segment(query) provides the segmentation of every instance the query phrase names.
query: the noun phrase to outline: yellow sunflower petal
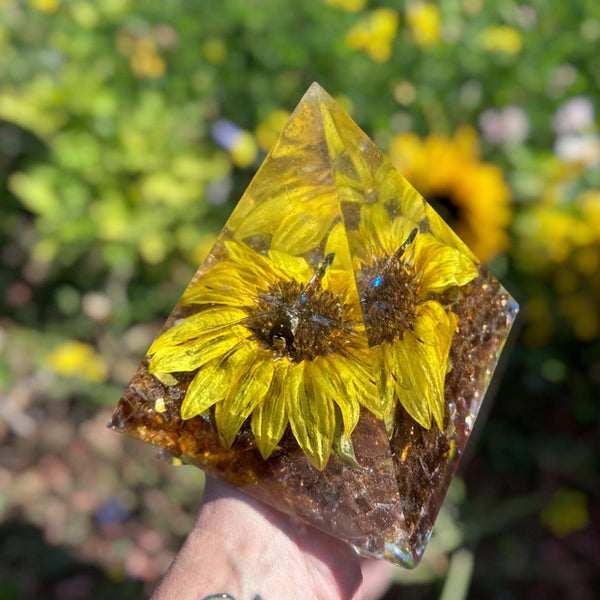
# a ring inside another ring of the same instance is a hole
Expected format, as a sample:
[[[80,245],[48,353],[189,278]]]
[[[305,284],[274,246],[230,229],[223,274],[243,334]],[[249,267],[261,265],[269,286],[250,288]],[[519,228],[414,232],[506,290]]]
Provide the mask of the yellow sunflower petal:
[[[289,364],[288,360],[281,360],[276,363],[271,386],[263,402],[256,407],[252,413],[252,431],[259,450],[263,458],[267,459],[279,443],[284,433],[288,423],[288,418],[285,399],[284,388],[287,383]]]
[[[389,222],[381,225],[380,221],[385,215],[380,214],[383,207],[376,205],[363,205],[361,208],[361,217],[358,231],[352,233],[349,238],[350,245],[353,252],[360,256],[361,262],[370,266],[374,259],[383,256],[387,253],[387,249],[384,247],[380,238],[380,234],[383,235],[383,228],[389,229]],[[377,224],[379,224],[379,230]]]
[[[338,222],[331,231],[328,237],[325,249],[324,255],[334,254],[334,259],[330,267],[326,272],[322,282],[323,289],[327,289],[337,296],[342,296],[345,300],[346,307],[350,314],[357,322],[362,320],[362,313],[355,284],[353,278],[349,278],[348,274],[353,272],[352,262],[346,234],[344,226],[342,222]]]
[[[383,250],[375,245],[379,240],[374,241],[370,231],[366,228],[365,223],[364,210],[361,214],[361,218],[358,230],[349,232],[348,242],[352,258],[353,268],[358,271],[366,266],[370,267],[376,257],[382,255],[377,253]]]
[[[334,166],[334,171],[338,188],[349,184],[358,187],[363,187],[371,182],[372,178],[371,161],[366,160],[363,153],[343,140],[349,137],[355,139],[355,132],[348,128],[348,124],[338,119],[326,106],[321,106],[322,121],[331,161]],[[340,162],[343,166],[340,169]]]
[[[182,304],[215,304],[241,307],[246,306],[250,307],[254,305],[254,298],[256,291],[256,285],[259,281],[253,272],[248,278],[246,272],[238,270],[229,262],[223,262],[212,267],[202,278],[199,282],[187,288],[181,299]]]
[[[403,340],[395,343],[394,347],[400,378],[396,390],[398,398],[407,412],[424,427],[430,428],[432,415],[439,428],[443,429],[445,407],[444,388],[449,353],[458,319],[454,313],[448,313],[438,302],[430,301],[418,306],[414,333],[406,332]]]
[[[264,202],[258,203],[241,221],[235,232],[235,237],[239,240],[253,236],[260,235],[271,234],[277,226],[289,213],[289,206],[296,204],[301,200],[288,194],[284,196],[278,194]],[[238,220],[237,207],[231,219],[234,223]],[[239,205],[241,207],[243,203],[241,201]]]
[[[381,402],[376,383],[374,378],[373,367],[369,351],[361,353],[355,353],[352,358],[340,357],[336,357],[335,364],[339,379],[344,382],[346,393],[349,396],[354,398],[362,405],[372,412],[379,418],[383,418],[383,414]]]
[[[339,200],[344,203],[353,203],[362,204],[365,200],[365,193],[364,186],[359,182],[355,180],[356,174],[346,172],[343,175],[336,172],[336,181]]]
[[[423,198],[399,173],[397,178],[402,179],[402,192],[400,195],[400,203],[402,214],[407,220],[416,223],[422,220],[426,215],[427,207],[428,205]]]
[[[393,350],[388,342],[383,342],[377,347],[376,368],[376,372],[378,376],[378,388],[381,406],[381,413],[388,416],[392,409],[395,395],[396,376],[395,374],[398,366],[394,358]]]
[[[165,386],[170,386],[177,385],[178,381],[172,374],[168,373],[164,373],[154,372],[153,376]]]
[[[360,406],[356,397],[352,394],[347,393],[344,383],[339,378],[336,372],[336,358],[318,357],[307,367],[314,385],[320,388],[321,395],[327,396],[332,399],[339,407],[342,414],[344,426],[344,435],[348,439],[357,425],[360,414]]]
[[[394,343],[393,347],[398,369],[399,378],[396,384],[396,392],[398,399],[403,407],[411,417],[426,429],[431,428],[431,403],[429,397],[434,395],[432,388],[433,383],[430,379],[426,365],[426,358],[421,350],[426,346],[420,342],[409,332],[405,332],[404,339]]]
[[[239,344],[239,347],[225,357],[216,358],[200,369],[190,384],[187,391],[181,407],[181,414],[183,419],[188,419],[200,414],[225,397],[238,376],[239,371],[246,366],[256,347],[253,343]]]
[[[445,371],[445,365],[447,361],[449,351],[454,334],[458,317],[453,313],[448,313],[437,301],[429,301],[420,304],[417,308],[417,318],[414,328],[414,334],[420,341],[427,345],[434,347],[437,351],[440,367]]]
[[[339,459],[344,463],[352,468],[362,468],[356,457],[352,440],[348,438],[338,429],[336,420],[336,430],[334,438],[333,447]]]
[[[393,252],[389,254],[395,253],[400,247],[400,246],[406,242],[412,232],[417,226],[416,222],[403,217],[394,219],[391,228],[391,234],[393,241]],[[414,243],[406,248],[404,253],[405,257],[411,250]]]
[[[325,255],[332,253],[334,254],[334,260],[331,266],[331,270],[338,269],[347,269],[351,268],[351,263],[350,259],[347,239],[345,231],[344,225],[340,220],[332,229],[328,236],[325,248]]]
[[[374,232],[372,234],[378,236],[381,246],[385,254],[392,255],[397,249],[402,242],[395,238],[392,231],[391,222],[383,204],[379,203],[371,207],[371,221]]]
[[[414,264],[419,277],[419,289],[420,297],[425,298],[429,292],[441,292],[453,286],[463,286],[478,276],[477,268],[471,259],[456,249],[441,243],[430,234],[422,234],[416,237],[414,245]]]
[[[247,364],[241,366],[239,370],[240,375],[236,379],[228,396],[218,404],[215,410],[215,418],[220,440],[227,449],[232,445],[241,426],[250,415],[256,406],[263,400],[271,385],[274,368],[271,351],[256,351],[248,352]]]
[[[446,223],[438,214],[432,206],[426,203],[425,209],[433,235],[440,241],[447,245],[455,248],[470,258],[475,265],[480,262],[471,250]]]
[[[181,406],[181,415],[182,419],[189,419],[200,414],[209,408],[223,397],[225,387],[223,386],[224,378],[220,359],[215,359],[208,364],[198,372],[190,384],[187,391]]]
[[[289,278],[299,282],[308,282],[313,273],[312,270],[304,258],[292,255],[272,248],[269,252],[269,256],[275,265],[280,269],[287,274]]]
[[[422,425],[429,428],[431,420],[424,417],[428,412],[433,416],[439,428],[443,429],[445,404],[444,397],[444,386],[449,352],[458,318],[452,313],[447,313],[439,303],[431,301],[420,305],[414,332],[406,332],[403,340],[395,345],[400,360],[405,361],[402,370],[402,384],[398,390],[399,398],[406,410]],[[404,394],[400,396],[400,389],[404,390]]]
[[[345,150],[346,146],[342,139],[330,112],[324,104],[322,104],[321,109],[322,121],[329,154],[333,163],[338,155]]]
[[[297,210],[289,211],[279,224],[273,235],[271,242],[272,247],[292,254],[303,254],[318,246],[322,241],[338,213],[337,197],[333,194],[325,194],[299,205],[302,211],[301,218]]]
[[[311,209],[312,213],[317,214],[319,202],[323,207],[323,202],[317,200],[327,194],[333,203],[335,203],[333,186],[320,183],[314,183],[314,173],[304,173],[305,176],[285,178],[274,184],[274,178],[265,177],[263,172],[262,185],[256,186],[257,181],[256,177],[243,198],[250,203],[240,202],[232,214],[226,226],[234,232],[235,239],[239,241],[255,236],[264,235],[271,235],[290,214],[290,207],[295,207],[301,211],[308,212],[306,208],[314,201],[317,209]],[[284,148],[280,145],[272,156],[280,166],[276,174],[280,175],[279,171],[297,160],[297,156],[293,152],[292,146]],[[252,196],[254,200],[260,197],[269,197],[267,201],[255,202],[247,196]],[[308,160],[321,161],[323,157],[315,155]],[[307,156],[314,154],[307,150]],[[294,216],[298,217],[297,211]]]
[[[244,243],[233,240],[225,242],[225,246],[231,260],[234,263],[233,268],[236,272],[240,273],[247,283],[251,283],[257,286],[261,286],[266,281],[273,281],[278,279],[289,280],[287,273],[283,270],[278,268],[276,264],[267,257],[255,251],[251,247]]]
[[[180,346],[162,348],[153,355],[149,365],[149,373],[180,372],[193,371],[214,359],[227,353],[241,342],[250,333],[242,327],[237,327],[224,334],[217,337],[209,338],[205,341],[201,340],[194,344],[184,344]]]
[[[149,350],[147,355],[151,355],[164,348],[178,345],[191,339],[203,336],[215,337],[226,328],[246,317],[247,313],[241,309],[220,307],[210,309],[200,312],[182,320],[156,339]]]
[[[418,308],[414,334],[420,344],[422,352],[421,357],[427,369],[431,385],[427,397],[433,415],[440,429],[443,429],[444,407],[444,387],[449,353],[458,318],[455,314],[446,312],[444,308],[437,302],[432,301],[421,304]]]
[[[323,470],[327,464],[332,446],[335,426],[334,409],[333,401],[329,397],[315,393],[316,387],[309,377],[304,364],[300,363],[290,369],[290,386],[286,394],[286,405],[292,431],[298,443],[306,455],[310,463],[318,470]]]

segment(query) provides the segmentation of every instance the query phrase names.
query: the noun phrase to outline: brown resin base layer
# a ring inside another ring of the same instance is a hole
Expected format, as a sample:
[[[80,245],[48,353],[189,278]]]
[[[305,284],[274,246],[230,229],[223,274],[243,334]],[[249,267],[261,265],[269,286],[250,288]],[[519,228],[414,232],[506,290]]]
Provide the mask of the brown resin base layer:
[[[290,432],[286,432],[279,449],[266,461],[261,458],[249,428],[244,426],[232,448],[227,450],[219,442],[213,419],[198,417],[185,421],[180,418],[181,386],[167,387],[158,382],[142,365],[115,411],[110,427],[156,445],[173,456],[196,465],[278,509],[349,541],[368,553],[379,554],[381,546],[377,539],[385,532],[393,539],[398,535],[397,528],[403,521],[387,436],[381,422],[365,411],[353,436],[354,447],[357,459],[362,468],[350,467],[334,457],[323,472],[311,467]],[[156,400],[164,399],[164,413],[156,412]]]

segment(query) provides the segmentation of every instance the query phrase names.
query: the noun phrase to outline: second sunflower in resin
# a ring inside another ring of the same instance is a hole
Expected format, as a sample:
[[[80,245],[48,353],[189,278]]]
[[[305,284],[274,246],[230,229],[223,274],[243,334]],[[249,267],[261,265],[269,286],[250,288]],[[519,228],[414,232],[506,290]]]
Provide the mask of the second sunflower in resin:
[[[376,348],[376,373],[379,384],[381,417],[390,423],[397,400],[412,418],[428,430],[434,417],[439,429],[443,431],[444,409],[444,380],[450,367],[448,360],[451,344],[458,322],[458,316],[442,304],[443,292],[465,285],[478,276],[477,269],[472,260],[457,249],[440,242],[430,233],[419,233],[415,222],[400,215],[391,219],[382,204],[362,207],[359,229],[350,239],[357,270],[357,283],[370,344]]]

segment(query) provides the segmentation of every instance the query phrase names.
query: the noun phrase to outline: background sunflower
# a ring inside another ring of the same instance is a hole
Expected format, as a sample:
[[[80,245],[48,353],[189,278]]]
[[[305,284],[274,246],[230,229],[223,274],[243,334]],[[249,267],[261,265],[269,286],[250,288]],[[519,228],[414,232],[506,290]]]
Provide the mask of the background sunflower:
[[[508,245],[507,227],[511,218],[511,192],[504,179],[502,171],[496,166],[482,161],[476,132],[473,128],[464,126],[458,129],[451,138],[435,133],[423,139],[412,133],[401,134],[394,137],[390,145],[390,158],[394,164],[463,240],[480,260],[486,262],[506,249]]]

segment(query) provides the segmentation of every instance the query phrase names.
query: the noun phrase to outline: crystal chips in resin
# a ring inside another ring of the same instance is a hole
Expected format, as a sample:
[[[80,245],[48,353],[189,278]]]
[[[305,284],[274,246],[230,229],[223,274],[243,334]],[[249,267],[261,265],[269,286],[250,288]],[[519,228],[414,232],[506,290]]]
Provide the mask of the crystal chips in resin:
[[[117,406],[110,425],[117,430],[152,443],[176,457],[207,470],[258,499],[353,544],[361,553],[414,567],[421,556],[517,310],[515,302],[361,130],[316,83],[306,93],[158,336]]]

